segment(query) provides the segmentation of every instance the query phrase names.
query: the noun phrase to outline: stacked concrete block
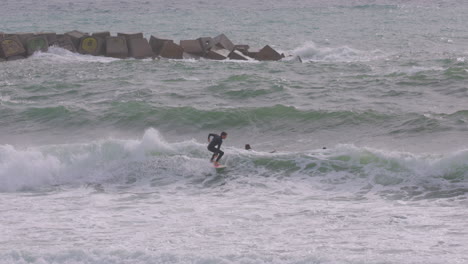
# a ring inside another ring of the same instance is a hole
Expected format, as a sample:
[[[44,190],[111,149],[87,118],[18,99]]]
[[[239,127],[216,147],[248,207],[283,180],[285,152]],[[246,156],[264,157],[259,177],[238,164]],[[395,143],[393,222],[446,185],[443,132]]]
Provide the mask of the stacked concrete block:
[[[202,47],[205,54],[215,46],[215,42],[213,38],[209,37],[201,37],[197,39]]]
[[[74,46],[75,51],[76,50],[79,50],[79,48],[81,41],[82,38],[88,35],[89,34],[84,33],[80,31],[74,30],[75,31],[71,31],[64,34],[69,37]]]
[[[152,36],[151,35],[149,43],[155,56],[159,56],[163,47],[166,42],[172,42],[173,44],[173,40],[166,39],[162,39]]]
[[[106,38],[111,36],[110,32],[109,31],[106,31],[102,32],[98,32],[92,33],[93,38],[94,37],[98,37],[102,39],[106,39]]]
[[[260,61],[277,61],[282,59],[284,57],[281,55],[276,51],[268,45],[267,45],[259,51],[255,56],[255,60],[256,59]]]
[[[116,36],[118,37],[110,37],[106,38],[106,56],[110,57],[119,58],[127,58],[128,56],[128,48],[125,37],[121,36]]]
[[[129,56],[135,58],[140,59],[153,57],[154,55],[150,45],[149,44],[148,40],[145,38],[129,38],[128,41]]]
[[[254,51],[248,50],[250,51],[244,52],[242,52],[244,55],[249,57],[252,58],[256,59],[256,57],[259,52],[258,50]]]
[[[102,55],[105,55],[106,53],[106,39],[111,36],[110,32],[109,31],[105,31],[103,32],[96,32],[92,34],[93,37],[100,38],[102,43],[100,52],[98,52]]]
[[[228,50],[230,53],[233,49],[234,50],[235,45],[223,34],[220,34],[213,39],[216,47]]]
[[[245,60],[243,61],[251,60],[251,58],[243,54],[241,51],[237,50],[233,50],[228,56],[230,59],[235,60]]]
[[[103,47],[104,44],[102,39],[97,37],[89,36],[85,36],[80,40],[80,44],[78,50],[79,53],[83,54],[87,54],[97,56],[103,55],[105,53],[102,53]]]
[[[180,47],[182,47],[185,52],[188,53],[197,55],[201,56],[205,53],[202,45],[199,40],[181,40],[180,43]]]
[[[57,34],[54,32],[40,32],[35,35],[37,36],[43,36],[47,38],[48,45],[50,46],[54,45],[57,40]]]
[[[250,46],[248,45],[234,45],[234,50],[237,50],[243,53],[248,52],[250,48]]]
[[[30,37],[27,41],[26,47],[27,53],[28,56],[32,55],[34,52],[39,51],[45,52],[48,51],[49,44],[46,36],[33,36],[35,37]]]
[[[118,33],[117,36],[121,36],[125,38],[127,43],[128,45],[129,43],[131,38],[132,39],[139,39],[144,38],[143,33]]]
[[[165,42],[163,46],[159,55],[164,58],[175,59],[183,59],[183,55],[184,51],[183,48],[176,44],[168,41],[169,42]]]
[[[207,53],[205,57],[209,59],[216,60],[223,60],[227,59],[230,53],[231,53],[229,50],[225,49],[212,49]]]
[[[199,59],[202,57],[209,59],[218,60],[232,59],[233,60],[250,60],[254,59],[262,61],[273,61],[280,60],[285,57],[267,45],[259,51],[250,51],[248,45],[234,45],[231,40],[222,33],[214,38],[208,37],[201,37],[197,39],[185,40],[181,40],[179,45],[175,44],[173,40],[166,39],[162,39],[151,36],[150,41],[144,38],[143,33],[118,33],[118,37],[112,37],[109,31],[101,32],[96,32],[91,35],[75,30],[66,33],[62,35],[51,32],[7,34],[0,32],[0,58],[4,60],[11,60],[20,59],[30,55],[37,51],[47,51],[48,47],[52,45],[58,46],[73,52],[77,51],[83,54],[89,54],[97,56],[103,55],[118,58],[122,58],[133,57],[139,59],[159,56],[164,58],[177,59]]]
[[[54,44],[54,45],[64,49],[68,50],[72,52],[76,52],[76,49],[71,39],[68,35],[57,35],[57,38],[55,43]]]
[[[19,39],[23,46],[24,47],[26,47],[27,43],[27,39],[33,37],[34,35],[34,33],[14,33],[10,34],[5,34],[5,37],[11,37],[15,36]]]
[[[16,35],[12,35],[14,36],[9,36],[0,41],[0,54],[3,58],[8,59],[15,56],[23,56],[26,52],[23,45],[20,40]]]
[[[182,40],[180,41],[180,45],[184,50],[187,53],[198,56],[206,56],[209,52],[211,49],[215,48],[215,40],[210,37],[200,37],[200,38],[193,40]],[[221,46],[220,48],[217,49],[221,49]]]

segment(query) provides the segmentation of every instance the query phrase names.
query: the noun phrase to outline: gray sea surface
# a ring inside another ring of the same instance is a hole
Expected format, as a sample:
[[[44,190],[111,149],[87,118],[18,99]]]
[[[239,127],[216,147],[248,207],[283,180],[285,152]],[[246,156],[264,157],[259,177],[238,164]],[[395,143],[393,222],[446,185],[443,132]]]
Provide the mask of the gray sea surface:
[[[297,263],[468,263],[467,211],[468,175],[468,63],[468,2],[459,0],[449,1],[334,0],[330,1],[160,1],[18,0],[1,3],[0,33],[50,31],[62,33],[76,29],[85,32],[143,32],[148,39],[151,35],[178,40],[225,34],[236,44],[247,44],[255,51],[268,44],[287,56],[279,62],[188,60],[118,59],[77,54],[55,47],[24,60],[0,63],[0,263]],[[207,134],[222,132],[230,134],[223,144],[225,170],[216,170],[208,163]],[[246,143],[253,147],[252,151],[243,150]]]

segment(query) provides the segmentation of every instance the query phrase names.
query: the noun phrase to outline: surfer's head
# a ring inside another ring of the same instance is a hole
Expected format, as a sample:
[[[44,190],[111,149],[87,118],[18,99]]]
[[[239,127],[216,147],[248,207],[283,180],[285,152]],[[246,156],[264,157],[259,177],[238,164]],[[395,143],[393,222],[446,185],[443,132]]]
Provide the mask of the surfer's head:
[[[222,139],[228,138],[227,137],[227,133],[225,132],[221,132],[221,135]]]
[[[251,150],[251,148],[250,144],[246,144],[245,146],[245,150]]]

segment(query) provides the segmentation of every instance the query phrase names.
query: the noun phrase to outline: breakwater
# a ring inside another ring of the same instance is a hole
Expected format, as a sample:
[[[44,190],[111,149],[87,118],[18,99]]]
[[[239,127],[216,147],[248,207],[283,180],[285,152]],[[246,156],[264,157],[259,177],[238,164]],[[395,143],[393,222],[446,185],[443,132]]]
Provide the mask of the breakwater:
[[[143,33],[118,33],[113,37],[110,32],[98,32],[90,34],[75,30],[61,34],[51,32],[29,33],[6,33],[0,32],[0,61],[8,61],[24,59],[38,51],[46,52],[50,46],[57,46],[73,52],[97,56],[104,56],[118,58],[134,58],[138,59],[151,58],[186,59],[198,59],[203,58],[215,60],[223,60],[227,59],[242,60],[275,61],[279,60],[285,57],[268,45],[259,50],[251,50],[248,44],[234,44],[226,35],[222,34],[215,37],[200,37],[196,39],[180,40],[179,45],[173,39],[164,39],[153,36],[148,39],[144,37]]]

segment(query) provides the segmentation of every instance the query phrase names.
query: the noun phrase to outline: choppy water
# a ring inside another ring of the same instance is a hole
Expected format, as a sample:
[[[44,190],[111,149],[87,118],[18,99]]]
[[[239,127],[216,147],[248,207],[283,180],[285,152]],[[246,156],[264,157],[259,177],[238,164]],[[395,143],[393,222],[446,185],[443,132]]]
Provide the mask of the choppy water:
[[[42,1],[20,1],[1,3],[0,32],[54,31],[60,33],[76,29],[84,31],[138,32],[178,40],[224,33],[236,43],[249,45],[254,49],[268,44],[291,57],[279,62],[255,62],[192,60],[123,60],[73,54],[57,47],[26,60],[0,63],[0,263],[369,263],[468,263],[467,195],[468,191],[468,66],[466,60],[468,53],[468,4],[463,1],[235,1],[197,1]],[[230,134],[223,145],[227,170],[215,171],[207,162],[206,138],[208,133],[226,131]],[[252,144],[253,151],[242,150],[245,143]],[[293,59],[300,55],[303,64]]]

